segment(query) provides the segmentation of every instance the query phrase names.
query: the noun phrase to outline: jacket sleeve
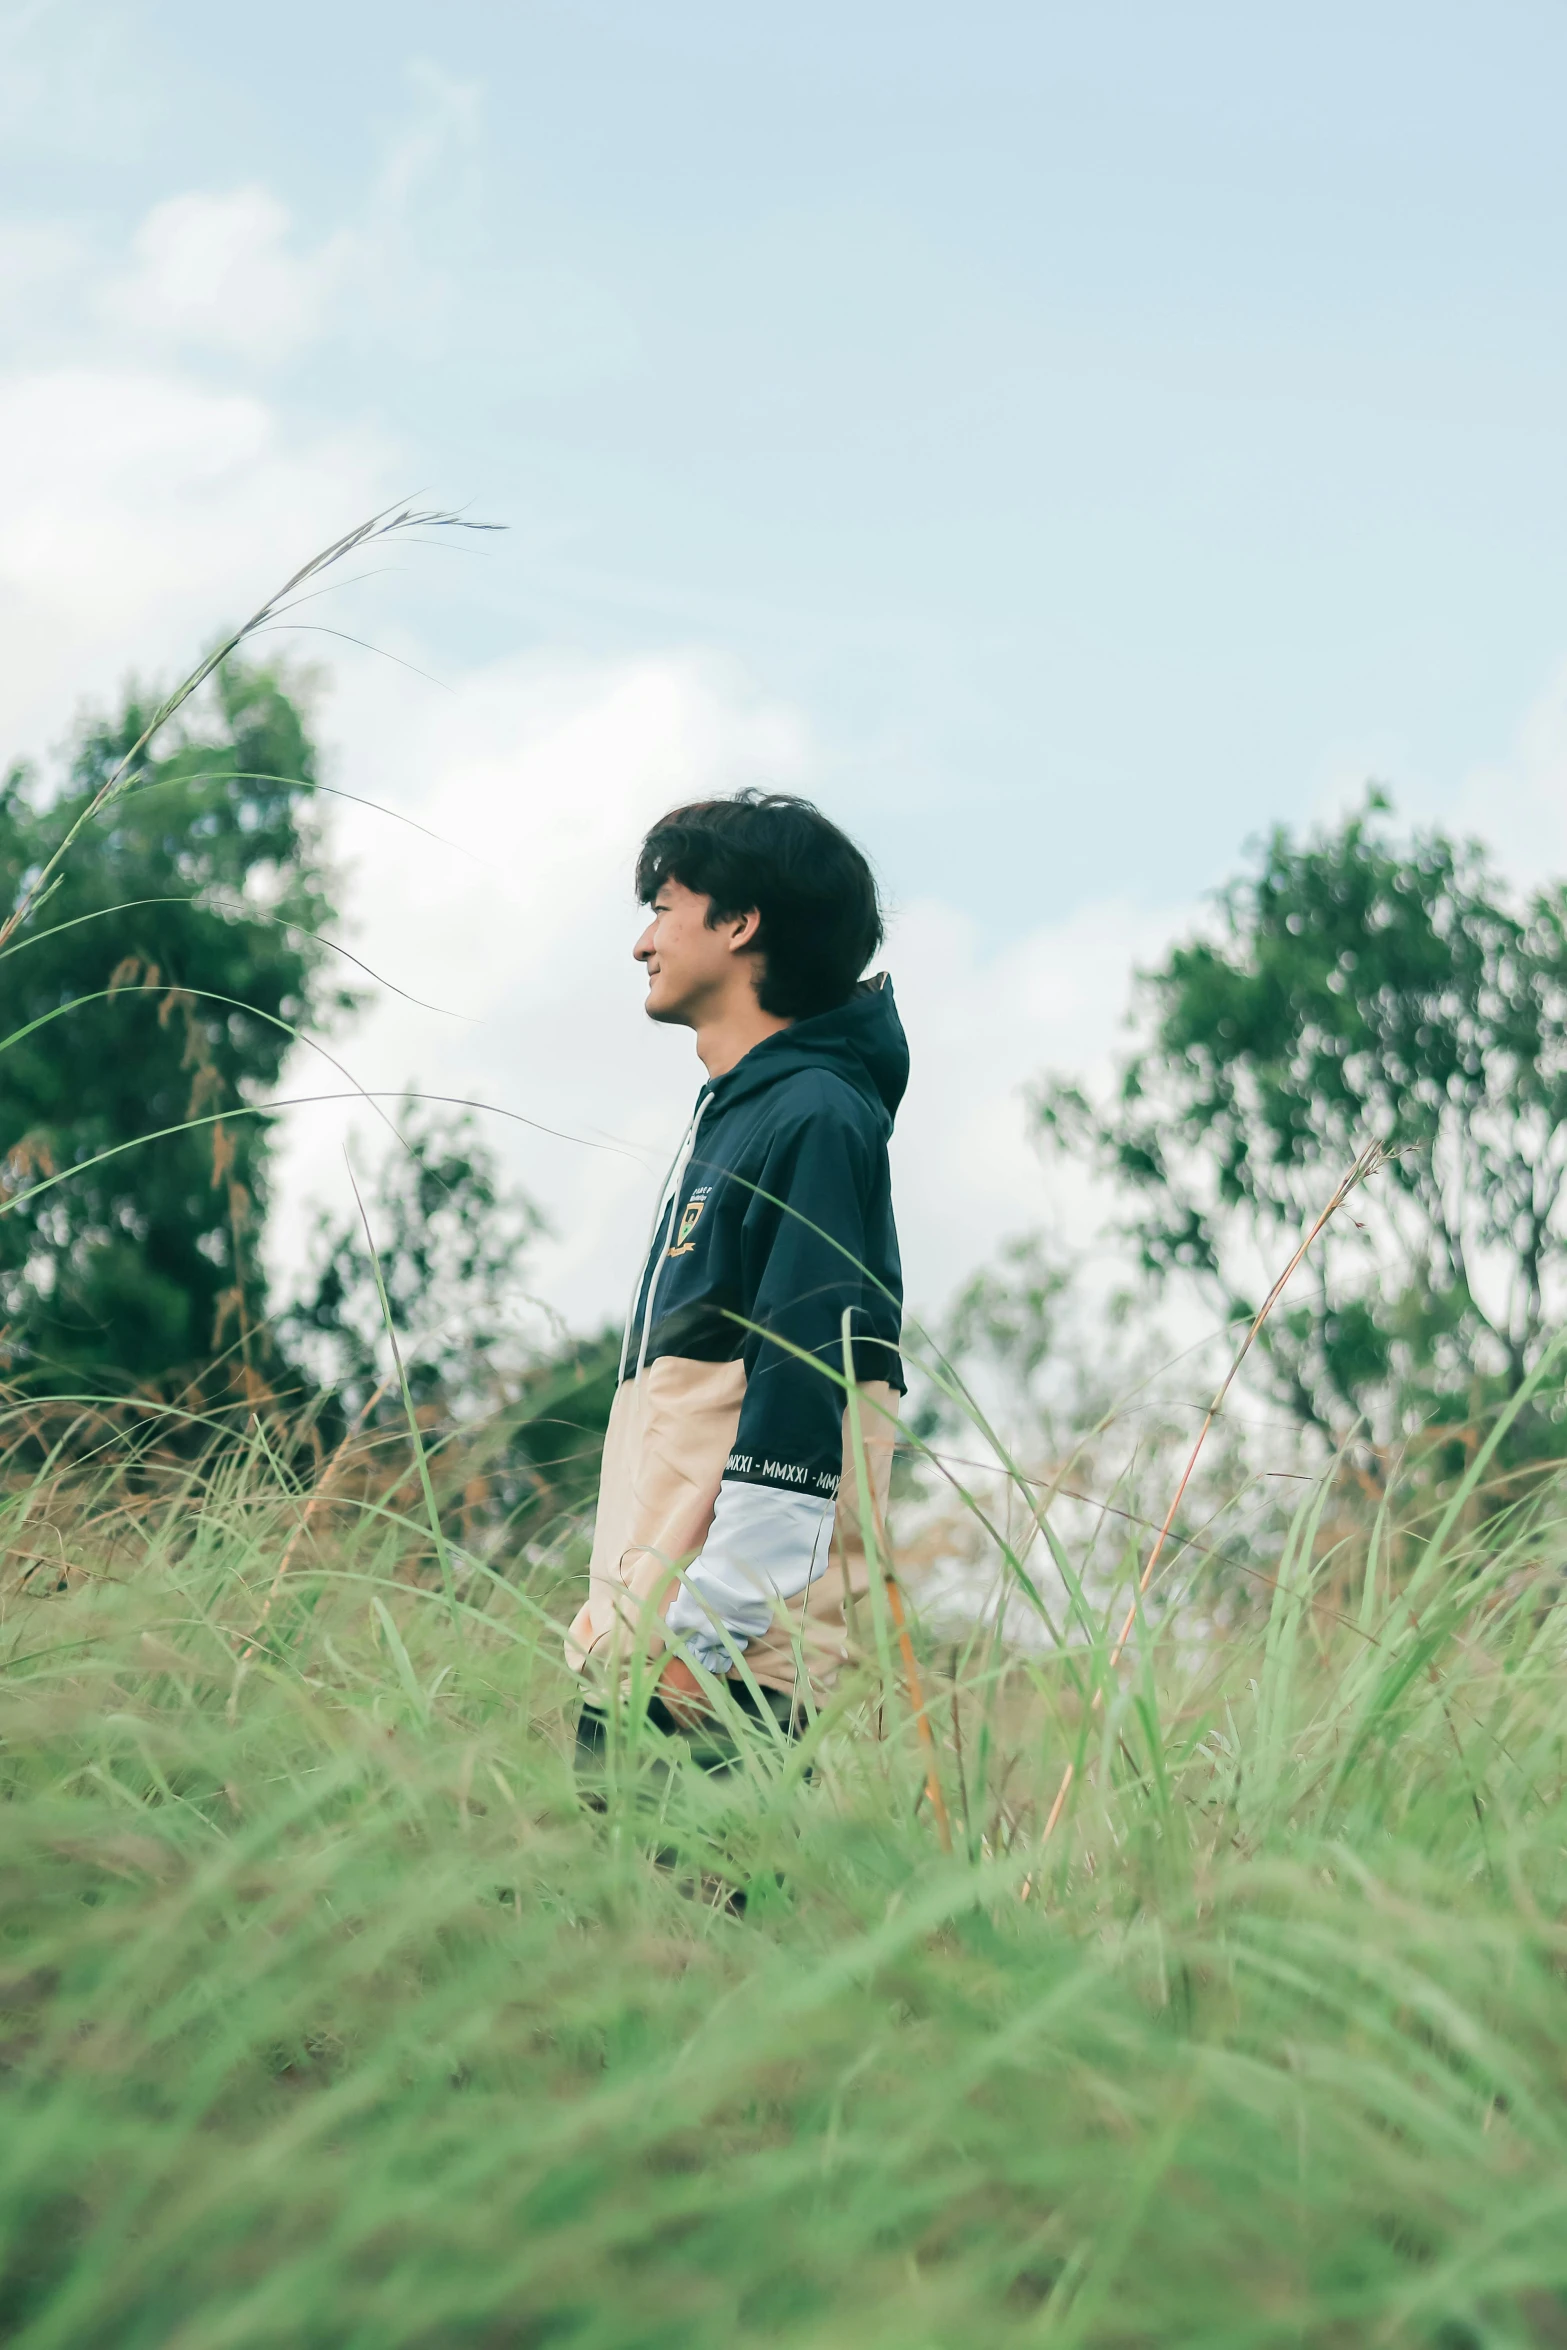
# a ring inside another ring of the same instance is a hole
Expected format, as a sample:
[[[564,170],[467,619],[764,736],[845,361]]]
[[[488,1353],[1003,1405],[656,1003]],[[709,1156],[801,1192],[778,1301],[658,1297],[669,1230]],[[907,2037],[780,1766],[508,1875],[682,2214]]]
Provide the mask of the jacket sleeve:
[[[836,1504],[807,1494],[726,1481],[720,1487],[708,1538],[699,1557],[690,1565],[667,1613],[667,1627],[705,1669],[721,1676],[731,1670],[732,1659],[723,1634],[739,1651],[768,1630],[776,1607],[797,1598],[828,1564]]]
[[[850,1313],[856,1377],[881,1376],[864,1302],[866,1212],[879,1154],[871,1139],[849,1115],[820,1106],[776,1136],[744,1216],[742,1302],[746,1391],[708,1537],[668,1610],[668,1627],[710,1671],[727,1672],[731,1661],[718,1628],[740,1649],[767,1630],[775,1607],[797,1598],[828,1564],[835,1502],[842,1466],[844,1313]]]

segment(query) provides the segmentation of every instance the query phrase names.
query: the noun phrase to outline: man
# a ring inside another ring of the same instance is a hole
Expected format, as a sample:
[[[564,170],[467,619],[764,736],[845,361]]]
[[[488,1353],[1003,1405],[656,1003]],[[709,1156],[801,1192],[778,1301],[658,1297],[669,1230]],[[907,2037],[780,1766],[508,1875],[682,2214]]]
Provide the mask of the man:
[[[739,1657],[784,1726],[795,1724],[805,1689],[822,1690],[852,1652],[868,1589],[862,1518],[881,1519],[900,1392],[901,1278],[886,1147],[909,1074],[906,1042],[886,977],[860,978],[883,935],[875,882],[862,852],[809,802],[748,791],[675,809],[646,836],[636,886],[652,917],[632,951],[646,972],[648,1017],[691,1028],[707,1077],[661,1200],[627,1321],[619,1385],[606,1436],[588,1598],[569,1630],[568,1657],[590,1685],[578,1740],[590,1752],[603,1742],[603,1705],[622,1689],[636,1649],[658,1662],[652,1716],[661,1728],[694,1727],[709,1710],[697,1668],[726,1678],[738,1703],[754,1712]],[[846,1404],[846,1330],[870,1492],[862,1498]]]

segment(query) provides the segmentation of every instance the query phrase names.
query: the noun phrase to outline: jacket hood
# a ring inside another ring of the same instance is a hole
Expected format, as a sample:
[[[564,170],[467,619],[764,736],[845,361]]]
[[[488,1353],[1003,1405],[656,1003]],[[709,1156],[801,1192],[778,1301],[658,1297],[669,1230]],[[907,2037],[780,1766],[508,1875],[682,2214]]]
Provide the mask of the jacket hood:
[[[762,1041],[706,1089],[716,1105],[724,1106],[752,1096],[800,1069],[828,1068],[844,1079],[885,1116],[889,1133],[909,1077],[909,1049],[887,974],[878,974],[860,983],[841,1006],[796,1022]]]

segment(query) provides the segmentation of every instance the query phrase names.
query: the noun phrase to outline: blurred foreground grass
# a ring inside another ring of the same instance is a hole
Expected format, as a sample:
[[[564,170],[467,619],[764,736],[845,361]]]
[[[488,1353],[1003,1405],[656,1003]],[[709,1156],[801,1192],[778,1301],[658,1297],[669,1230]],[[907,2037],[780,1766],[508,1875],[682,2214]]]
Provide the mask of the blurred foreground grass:
[[[0,1638],[0,2337],[31,2350],[218,2350],[218,2346],[817,2346],[1567,2344],[1566,1488],[1478,1534],[1465,1519],[1327,1545],[1308,1504],[1256,1625],[1205,1644],[1168,1616],[1104,1671],[1125,1584],[1056,1656],[1006,1659],[980,1642],[929,1682],[957,1851],[940,1852],[903,1694],[867,1685],[841,1693],[796,1756],[759,1742],[717,1782],[633,1738],[596,1817],[573,1794],[558,1559],[498,1577],[459,1558],[448,1596],[418,1528],[388,1503],[333,1506],[298,1535],[302,1505],[258,1450],[156,1488],[109,1472],[10,1491]],[[1068,1759],[1080,1769],[1049,1844],[1040,1831]]]

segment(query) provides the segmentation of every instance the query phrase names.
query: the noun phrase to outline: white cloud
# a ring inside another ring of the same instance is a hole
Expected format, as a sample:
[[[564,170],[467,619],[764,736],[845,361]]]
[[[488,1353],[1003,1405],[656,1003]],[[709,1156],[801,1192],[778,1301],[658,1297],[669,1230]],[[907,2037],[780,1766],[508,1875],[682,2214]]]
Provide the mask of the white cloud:
[[[558,1236],[538,1262],[540,1292],[579,1323],[616,1311],[647,1216],[649,1195],[702,1077],[687,1037],[648,1028],[629,947],[642,922],[630,886],[635,845],[651,819],[676,799],[760,779],[798,781],[809,770],[809,744],[791,712],[759,701],[728,667],[694,653],[596,665],[549,656],[514,659],[468,675],[444,695],[403,673],[346,665],[330,732],[344,746],[332,779],[404,812],[457,846],[444,848],[383,814],[343,805],[333,830],[351,871],[352,947],[398,988],[463,1015],[447,1019],[387,994],[341,1050],[357,1082],[393,1094],[413,1075],[430,1092],[479,1098],[496,1106],[485,1127],[497,1149],[550,1215]],[[341,1140],[351,1126],[377,1154],[386,1142],[365,1110],[336,1106],[298,1113],[288,1136],[277,1246],[284,1260],[298,1258],[306,1199],[346,1202]],[[338,1082],[305,1054],[289,1074],[295,1090],[329,1090]]]
[[[476,146],[479,92],[427,65],[414,64],[406,75],[415,101],[410,117],[391,140],[362,200],[343,223],[313,239],[302,234],[288,206],[272,188],[255,181],[231,187],[175,190],[151,206],[132,232],[128,260],[91,287],[86,309],[97,331],[139,350],[209,353],[255,368],[277,366],[344,321],[401,328],[415,311],[427,329],[445,294],[445,251],[474,190],[455,165]],[[82,261],[81,242],[55,226],[0,226],[0,302],[12,278],[53,292],[57,311],[71,288],[69,263]]]
[[[393,1095],[412,1074],[429,1090],[495,1104],[487,1133],[550,1218],[558,1236],[537,1264],[540,1292],[579,1325],[617,1313],[639,1254],[653,1191],[702,1077],[688,1036],[647,1025],[629,946],[641,924],[629,876],[645,824],[675,799],[764,779],[810,790],[816,754],[798,714],[757,699],[734,669],[695,653],[602,665],[539,657],[495,664],[442,695],[403,674],[347,669],[329,731],[344,746],[334,778],[411,816],[457,845],[445,849],[386,816],[344,807],[335,833],[351,865],[352,946],[393,984],[466,1016],[448,1020],[387,994],[341,1052],[359,1084]],[[1049,1217],[1087,1240],[1107,1205],[1038,1160],[1030,1143],[1023,1088],[1049,1064],[1080,1069],[1103,1058],[1116,1036],[1132,956],[1156,954],[1169,930],[1122,903],[1103,904],[991,954],[979,926],[933,899],[902,913],[886,953],[910,1036],[915,1071],[893,1151],[910,1300],[934,1309],[1004,1235]],[[333,1105],[297,1113],[285,1148],[278,1255],[297,1263],[307,1199],[349,1203],[340,1150],[350,1126],[376,1155],[387,1143],[366,1110]],[[338,1081],[306,1054],[290,1072],[292,1089],[330,1091]]]
[[[1483,766],[1467,777],[1443,819],[1452,830],[1480,837],[1493,849],[1506,870],[1528,886],[1567,875],[1567,664],[1562,663],[1523,717],[1508,757]]]
[[[102,288],[99,302],[106,321],[135,333],[216,350],[254,362],[280,361],[313,337],[358,258],[358,239],[341,230],[309,250],[298,245],[289,211],[271,191],[258,184],[219,193],[185,192],[154,205],[134,233],[130,271]]]
[[[1338,746],[1321,764],[1311,802],[1313,819],[1333,827],[1362,806],[1368,784],[1381,783],[1389,790],[1396,825],[1433,824],[1456,836],[1479,839],[1514,880],[1526,887],[1567,874],[1567,661],[1561,662],[1529,704],[1504,750],[1453,781],[1424,767],[1406,741],[1388,732]]]
[[[171,372],[81,367],[0,376],[0,507],[8,519],[0,544],[0,713],[5,757],[40,748],[83,696],[101,700],[131,668],[167,678],[194,659],[217,627],[255,607],[308,553],[385,500],[392,453],[371,436],[290,436],[271,407],[249,394],[217,392]]]
[[[886,956],[911,1040],[913,1076],[893,1148],[910,1302],[934,1311],[1005,1236],[1045,1222],[1078,1246],[1090,1246],[1116,1206],[1084,1171],[1041,1158],[1034,1144],[1026,1090],[1048,1070],[1101,1080],[1122,1035],[1134,964],[1154,962],[1193,909],[1141,910],[1125,899],[1102,899],[997,951],[988,950],[980,924],[935,898],[911,905],[896,924]]]
[[[450,693],[352,652],[341,654],[327,722],[340,751],[329,777],[462,844],[453,850],[371,811],[339,804],[332,825],[348,870],[349,941],[397,987],[466,1015],[449,1021],[388,994],[339,1049],[361,1084],[394,1094],[411,1077],[430,1091],[482,1097],[535,1127],[494,1118],[489,1130],[558,1233],[537,1267],[540,1289],[578,1324],[615,1311],[637,1257],[651,1188],[701,1077],[687,1036],[649,1029],[628,948],[640,924],[629,881],[635,844],[649,819],[676,798],[758,779],[811,788],[820,764],[800,713],[760,698],[740,672],[698,649],[604,664],[538,654],[459,674]],[[0,373],[0,743],[7,754],[43,747],[84,696],[102,702],[130,669],[167,679],[311,551],[395,491],[394,451],[367,434],[291,430],[277,404],[251,390],[216,390],[174,358],[154,367],[104,363]],[[910,1296],[931,1308],[1007,1233],[1051,1212],[1087,1233],[1097,1210],[1042,1170],[1028,1142],[1022,1087],[1048,1063],[1079,1067],[1107,1050],[1124,1000],[1128,961],[1160,943],[1128,905],[1094,906],[999,953],[935,892],[901,914],[888,953],[913,1044],[914,1078],[895,1149]],[[181,195],[154,209],[138,233],[134,274],[103,297],[104,310],[251,363],[309,332],[344,244],[301,245],[277,200],[257,187],[224,197]],[[278,1252],[297,1259],[308,1199],[345,1200],[340,1144],[349,1124],[370,1135],[365,1111],[303,1112],[285,1141]],[[369,207],[390,219],[427,153],[407,155]],[[44,241],[11,252],[19,274],[67,266],[67,244]],[[295,1090],[333,1091],[340,1079],[307,1054],[289,1076]]]

